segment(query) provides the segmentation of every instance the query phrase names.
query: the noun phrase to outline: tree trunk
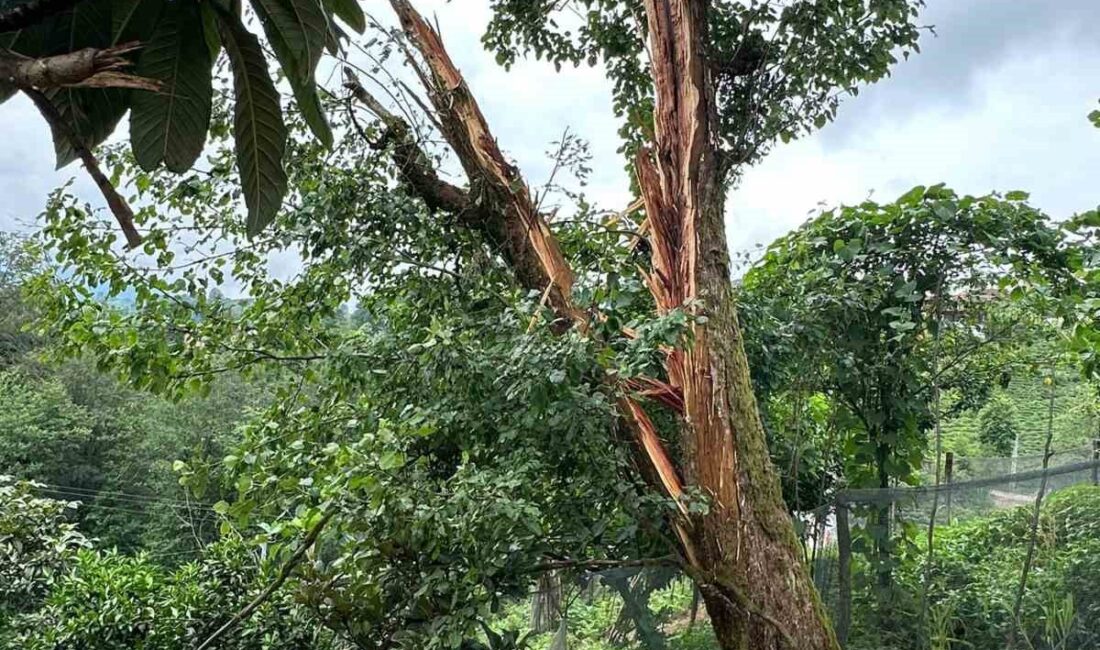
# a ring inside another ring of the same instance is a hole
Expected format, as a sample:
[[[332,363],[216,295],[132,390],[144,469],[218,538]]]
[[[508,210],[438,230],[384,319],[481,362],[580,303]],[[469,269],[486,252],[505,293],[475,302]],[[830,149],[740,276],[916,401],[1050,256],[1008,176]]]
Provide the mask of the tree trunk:
[[[652,235],[654,273],[646,278],[661,312],[684,307],[699,317],[693,327],[689,349],[670,352],[667,363],[670,382],[683,391],[683,483],[698,486],[710,499],[708,512],[690,522],[688,555],[718,639],[724,650],[833,649],[838,646],[800,553],[798,541],[781,495],[781,487],[769,456],[750,377],[734,301],[725,228],[725,179],[717,146],[714,90],[705,58],[708,2],[685,0],[645,0],[656,98],[653,156],[643,150],[638,158],[638,176]]]
[[[768,451],[754,396],[735,308],[724,223],[725,180],[715,136],[714,91],[705,57],[708,2],[704,0],[645,0],[656,100],[653,147],[638,152],[637,173],[651,234],[653,273],[645,277],[660,313],[684,308],[696,316],[690,345],[667,353],[668,383],[649,380],[683,416],[681,467],[676,468],[639,401],[626,393],[619,399],[623,420],[635,434],[641,469],[649,482],[679,504],[681,514],[673,522],[687,571],[698,584],[723,650],[834,650],[838,647],[807,571]],[[426,70],[413,62],[434,106],[441,131],[460,161],[478,198],[474,203],[466,191],[441,181],[407,137],[394,153],[407,149],[402,172],[409,187],[459,216],[464,223],[487,234],[527,289],[543,293],[546,304],[557,314],[556,326],[587,330],[587,314],[572,303],[572,273],[520,173],[504,158],[473,96],[431,25],[405,0],[390,0],[407,37],[421,54]],[[684,484],[694,485],[708,497],[708,513],[692,517],[682,502]],[[400,119],[373,108],[391,129]]]
[[[699,254],[695,270],[696,296],[707,321],[696,329],[685,402],[694,406],[687,409],[683,440],[685,484],[700,486],[713,500],[710,511],[695,523],[693,540],[701,567],[715,579],[717,589],[703,588],[706,606],[721,645],[726,650],[783,648],[830,649],[837,645],[804,562],[795,531],[782,498],[780,482],[772,465],[751,382],[730,280],[728,249],[725,235],[723,192],[710,190],[696,237]],[[742,593],[748,604],[730,593],[733,589]]]

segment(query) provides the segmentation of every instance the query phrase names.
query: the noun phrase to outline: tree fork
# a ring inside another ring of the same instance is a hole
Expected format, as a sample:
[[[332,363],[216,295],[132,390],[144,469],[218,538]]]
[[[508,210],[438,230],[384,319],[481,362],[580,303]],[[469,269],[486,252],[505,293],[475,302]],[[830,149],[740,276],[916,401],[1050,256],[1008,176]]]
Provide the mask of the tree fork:
[[[697,484],[713,499],[708,515],[674,522],[687,570],[708,585],[703,596],[722,648],[835,650],[837,646],[805,567],[768,453],[752,389],[734,306],[723,220],[724,192],[721,161],[713,137],[713,93],[702,54],[707,12],[704,2],[646,0],[657,102],[654,148],[638,157],[638,173],[654,246],[654,273],[645,278],[662,312],[686,306],[710,320],[693,324],[694,342],[690,349],[670,351],[666,365],[673,394],[683,395],[685,464],[676,468],[637,401],[624,396],[620,402],[621,417],[633,432],[646,480],[676,500],[685,482]],[[445,136],[486,208],[480,215],[505,236],[494,239],[524,287],[541,293],[549,289],[549,303],[561,320],[586,330],[588,317],[571,303],[572,274],[518,170],[505,161],[473,97],[435,31],[406,0],[390,0],[406,35],[432,72],[428,92]],[[416,192],[412,177],[405,181]]]

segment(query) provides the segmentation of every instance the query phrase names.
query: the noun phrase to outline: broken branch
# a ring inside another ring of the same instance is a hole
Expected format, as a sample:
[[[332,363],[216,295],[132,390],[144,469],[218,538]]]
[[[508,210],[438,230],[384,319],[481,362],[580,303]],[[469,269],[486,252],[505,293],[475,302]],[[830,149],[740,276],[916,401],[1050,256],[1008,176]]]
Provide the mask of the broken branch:
[[[133,63],[127,56],[141,47],[140,43],[132,42],[108,48],[85,48],[59,55],[36,58],[29,57],[6,50],[0,50],[0,79],[21,89],[43,89],[70,86],[108,88],[124,88],[154,91],[160,90],[160,85],[157,81],[122,72]]]
[[[85,167],[102,194],[125,236],[129,248],[135,248],[142,243],[142,238],[134,223],[134,215],[129,205],[102,171],[95,156],[82,140],[78,137],[56,108],[38,89],[24,87],[23,92],[32,100],[51,128],[57,135],[67,140],[81,159]]]

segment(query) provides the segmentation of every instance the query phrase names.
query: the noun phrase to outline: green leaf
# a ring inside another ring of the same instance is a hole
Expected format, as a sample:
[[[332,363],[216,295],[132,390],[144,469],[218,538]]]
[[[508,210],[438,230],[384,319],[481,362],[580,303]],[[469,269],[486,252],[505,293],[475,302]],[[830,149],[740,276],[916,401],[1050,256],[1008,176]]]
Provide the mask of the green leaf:
[[[111,13],[112,19],[111,44],[117,44],[147,38],[156,26],[162,7],[170,7],[172,3],[166,3],[161,0],[112,0]]]
[[[221,515],[224,515],[229,512],[230,504],[223,500],[214,504],[212,508],[214,512]]]
[[[303,70],[302,52],[297,50],[294,46],[295,39],[301,39],[302,35],[286,31],[284,23],[277,20],[275,15],[269,13],[267,6],[274,0],[259,0],[256,4],[255,8],[263,26],[269,42],[285,72],[295,97],[297,105],[305,121],[317,138],[327,147],[331,147],[333,140],[332,132],[321,105],[313,73],[313,67],[307,70]]]
[[[366,24],[365,15],[357,0],[324,0],[325,7],[342,21],[358,33],[361,34],[366,30]]]
[[[112,31],[111,0],[93,0],[79,4],[75,9],[60,14],[20,34],[16,51],[33,56],[55,55],[87,47],[104,47],[110,44]],[[127,92],[117,89],[75,88],[50,88],[43,93],[55,107],[76,137],[90,150],[99,145],[112,133],[128,107]],[[63,167],[77,158],[76,150],[68,138],[52,128],[57,168]]]
[[[329,25],[327,16],[319,0],[252,0],[252,6],[260,18],[269,41],[281,40],[283,52],[276,48],[276,53],[290,78],[293,72],[301,80],[311,79],[325,47]],[[288,61],[283,58],[287,55],[291,56],[296,65],[288,67]]]
[[[1026,201],[1030,196],[1028,192],[1022,191],[1010,191],[1005,195],[1005,199],[1009,201]]]
[[[213,62],[203,34],[203,21],[199,6],[192,3],[177,2],[166,4],[164,12],[149,42],[143,50],[135,71],[136,75],[162,81],[162,92],[137,92],[133,94],[130,122],[131,144],[136,161],[146,171],[154,170],[162,161],[170,171],[181,173],[189,170],[203,150],[210,121],[213,90],[211,76]]]
[[[235,96],[234,129],[239,172],[248,213],[247,230],[250,236],[256,235],[275,218],[287,189],[287,178],[282,162],[287,140],[287,131],[282,117],[278,94],[268,72],[267,65],[258,41],[243,25],[238,17],[220,13],[219,18],[221,36],[233,70]]]
[[[926,190],[925,186],[918,185],[913,188],[900,197],[897,202],[898,204],[907,205],[916,205],[925,195]]]

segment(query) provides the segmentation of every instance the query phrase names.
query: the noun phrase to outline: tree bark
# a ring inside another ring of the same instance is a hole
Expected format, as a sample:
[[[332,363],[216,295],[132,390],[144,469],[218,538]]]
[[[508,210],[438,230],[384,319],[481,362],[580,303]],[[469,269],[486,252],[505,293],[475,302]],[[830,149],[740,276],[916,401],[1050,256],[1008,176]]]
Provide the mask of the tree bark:
[[[734,301],[725,228],[725,181],[716,140],[715,94],[705,57],[708,2],[696,0],[645,0],[656,98],[652,160],[647,151],[638,156],[638,176],[653,237],[653,273],[646,279],[661,311],[685,307],[701,317],[693,326],[691,348],[670,353],[667,364],[670,381],[682,389],[684,402],[683,472],[684,485],[695,485],[710,497],[710,509],[689,528],[703,584],[702,594],[719,641],[726,650],[823,649],[838,647],[802,558],[794,529],[782,499],[780,485],[769,456],[753,390]]]

